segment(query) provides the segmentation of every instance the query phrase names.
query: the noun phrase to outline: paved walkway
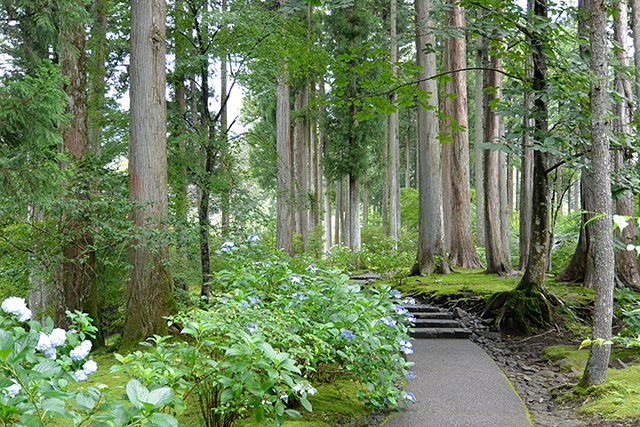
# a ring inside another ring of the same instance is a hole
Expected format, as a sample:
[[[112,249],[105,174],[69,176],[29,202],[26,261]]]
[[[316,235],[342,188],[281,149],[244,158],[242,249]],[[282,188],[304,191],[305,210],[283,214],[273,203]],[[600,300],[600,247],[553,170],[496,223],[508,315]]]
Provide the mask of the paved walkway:
[[[414,352],[408,359],[416,364],[411,368],[417,377],[408,383],[405,391],[414,393],[417,400],[416,404],[411,404],[407,410],[391,415],[383,427],[528,427],[532,425],[528,418],[525,406],[495,362],[477,345],[469,340],[453,339],[418,339],[413,341]]]

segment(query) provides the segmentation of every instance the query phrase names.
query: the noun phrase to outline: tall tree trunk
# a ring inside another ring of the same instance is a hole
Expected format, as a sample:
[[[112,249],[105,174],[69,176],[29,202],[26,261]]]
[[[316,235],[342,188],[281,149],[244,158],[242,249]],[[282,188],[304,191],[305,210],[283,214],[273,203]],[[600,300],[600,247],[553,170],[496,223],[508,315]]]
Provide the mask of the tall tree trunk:
[[[520,192],[519,213],[519,269],[523,271],[526,270],[529,256],[531,237],[531,228],[533,189],[533,172],[534,164],[530,130],[534,126],[531,113],[527,113],[523,118],[523,127],[525,130],[522,135]],[[525,93],[523,101],[525,109],[530,112],[533,108],[533,101],[530,93]],[[533,79],[533,67],[531,55],[527,57],[527,77]],[[528,9],[533,11],[533,0],[528,0]]]
[[[350,238],[349,242],[349,246],[354,252],[361,250],[361,238],[360,215],[360,202],[359,179],[351,175],[348,177],[349,187],[349,217],[350,215],[349,224],[349,234]]]
[[[332,214],[330,194],[330,183],[328,178],[326,178],[324,189],[324,220],[325,232],[324,247],[325,253],[331,249],[332,245]]]
[[[405,136],[405,188],[409,188],[411,187],[410,182],[410,175],[411,177],[410,168],[411,159],[410,150],[410,144],[409,135]]]
[[[417,114],[417,135],[419,158],[419,237],[416,261],[411,270],[411,275],[424,275],[435,271],[444,274],[449,273],[449,267],[444,246],[444,234],[443,225],[441,151],[438,136],[438,121],[436,116],[438,108],[438,98],[437,83],[429,77],[436,75],[436,58],[434,52],[425,53],[424,48],[435,46],[435,35],[429,31],[433,25],[433,21],[430,16],[430,0],[415,0],[416,21],[417,25],[416,42],[418,73],[418,90],[429,98],[419,102]]]
[[[351,200],[350,189],[351,191],[349,176],[346,176],[341,179],[342,183],[342,193],[343,197],[342,199],[341,226],[342,244],[347,247],[351,247],[351,212],[350,214],[351,206]]]
[[[483,74],[481,69],[475,70],[475,94],[474,98],[475,106],[475,118],[474,127],[475,131],[474,138],[474,160],[475,182],[476,197],[475,201],[476,211],[476,235],[477,245],[481,247],[485,247],[485,234],[484,201],[483,166],[481,145],[484,137],[483,122]],[[478,36],[477,40],[476,57],[476,67],[486,67],[487,63],[487,51],[482,36]],[[482,19],[482,11],[478,10],[478,18]]]
[[[294,256],[293,243],[293,204],[292,199],[293,195],[291,161],[290,116],[290,90],[287,70],[285,66],[276,83],[276,122],[277,164],[277,206],[276,215],[277,219],[276,238],[276,247],[291,256]]]
[[[509,265],[511,265],[510,235],[509,222],[507,178],[507,157],[505,152],[499,152],[499,169],[500,191],[500,217],[501,239],[503,247],[503,254],[504,258]],[[500,133],[504,136],[504,131]]]
[[[88,105],[89,103],[89,139],[90,151],[96,158],[100,158],[101,154],[102,131],[104,124],[104,116],[106,85],[106,64],[107,55],[106,48],[107,40],[106,36],[107,30],[107,26],[108,6],[106,0],[93,0],[91,7],[93,22],[90,35],[90,43],[93,54],[89,60],[89,83],[90,87]]]
[[[342,242],[341,233],[344,216],[343,218],[343,189],[342,180],[340,179],[336,181],[336,195],[335,218],[335,235],[334,239],[335,245],[341,245]]]
[[[163,0],[131,0],[130,116],[129,177],[130,201],[138,206],[131,211],[130,218],[135,226],[143,229],[164,232],[167,215],[167,170],[165,76],[165,34],[166,6]],[[126,316],[123,332],[122,345],[128,347],[135,345],[151,334],[166,335],[167,327],[165,317],[175,309],[171,291],[171,277],[167,267],[168,257],[166,243],[149,241],[146,231],[133,239],[129,248],[128,259],[131,266],[127,291]]]
[[[391,178],[390,176],[389,153],[389,130],[388,121],[385,121],[385,135],[383,153],[383,172],[382,195],[381,205],[382,227],[383,237],[389,236],[389,183]]]
[[[363,205],[362,212],[363,210],[362,219],[362,228],[366,228],[368,224],[368,212],[369,208],[368,203],[368,178],[366,173],[363,178],[364,178],[363,187]]]
[[[630,0],[630,4],[632,12],[632,20],[631,18],[634,52],[634,65],[636,70],[640,70],[640,0]],[[634,90],[636,99],[640,99],[640,74],[635,72],[635,86]]]
[[[593,173],[589,169],[583,168],[581,172],[580,185],[581,207],[582,211],[580,233],[577,245],[569,265],[557,277],[557,281],[574,282],[583,282],[585,286],[592,287],[594,278],[593,247],[590,242],[592,241],[593,213],[596,209]],[[586,61],[585,53],[588,47],[590,12],[590,0],[580,0],[578,6],[578,31],[580,56]],[[589,107],[583,104],[582,108],[586,115]],[[588,130],[584,130],[585,135]]]
[[[398,238],[401,225],[400,204],[399,162],[399,122],[398,111],[389,114],[389,146],[390,188],[389,227],[390,238]],[[397,0],[390,0],[391,8],[390,12],[391,44],[390,60],[392,64],[392,74],[397,78],[398,72],[396,64],[398,60],[398,49],[396,37],[396,20],[397,16],[396,11]],[[394,91],[391,95],[391,103],[396,104],[397,96]]]
[[[85,32],[83,23],[78,19],[62,31],[60,36],[66,44],[60,55],[60,74],[67,79],[62,88],[70,99],[65,112],[71,117],[68,125],[63,128],[64,151],[70,156],[70,162],[65,162],[65,167],[71,168],[75,171],[72,191],[68,197],[68,204],[87,203],[91,196],[90,185],[79,171],[83,168],[90,150],[88,122],[87,77],[87,62],[85,46]],[[96,262],[95,253],[92,249],[94,241],[89,218],[86,213],[74,213],[75,209],[68,209],[64,218],[66,238],[62,248],[63,260],[61,271],[61,291],[62,300],[56,306],[56,324],[66,327],[69,320],[66,315],[66,311],[82,311],[90,315],[95,326],[101,331],[98,309],[98,294],[96,282]],[[100,343],[105,343],[100,332],[97,338]],[[84,7],[80,1],[78,7]]]
[[[504,257],[503,245],[501,237],[500,218],[499,169],[499,155],[497,151],[485,149],[483,154],[484,162],[484,186],[485,204],[484,208],[485,218],[485,237],[487,269],[487,273],[494,274],[504,274],[510,272],[511,268]],[[497,70],[501,70],[501,59],[495,50],[490,56],[490,62],[489,69],[485,71],[484,86],[484,104],[485,108],[484,119],[484,126],[485,142],[495,142],[500,136],[499,117],[491,106],[500,99],[502,78]]]
[[[624,74],[629,67],[628,48],[628,14],[626,2],[616,3],[618,11],[614,15],[614,40],[622,48],[615,51],[617,61],[625,70],[616,69],[614,85],[615,91],[620,98],[614,105],[614,116],[618,118],[613,122],[614,130],[620,140],[629,143],[633,138],[631,126],[631,109],[633,105],[633,95],[631,83]],[[635,242],[635,220],[630,220],[628,226],[621,231],[616,229],[616,235],[625,248],[616,250],[616,281],[618,286],[636,288],[640,287],[640,274],[638,270],[636,255],[635,251],[626,250],[627,245]],[[633,195],[631,191],[627,190],[617,196],[615,203],[616,213],[623,216],[634,216]],[[618,176],[624,176],[626,159],[625,144],[614,153],[614,166]],[[624,185],[618,178],[615,183],[620,187]]]
[[[452,97],[446,96],[444,102],[449,105],[444,109],[451,117],[451,126],[455,123],[456,127],[446,131],[451,133],[452,142],[450,146],[450,180],[451,246],[449,250],[449,258],[452,265],[464,268],[483,268],[477,255],[473,238],[471,211],[471,198],[469,173],[470,163],[468,131],[467,96],[467,83],[466,72],[456,70],[463,70],[467,68],[466,52],[466,41],[463,35],[465,24],[465,13],[458,0],[448,0],[449,6],[448,15],[449,27],[460,31],[460,36],[446,39],[448,58],[445,62],[448,70],[452,71],[450,86]]]
[[[228,116],[227,99],[228,95],[227,82],[227,60],[224,54],[220,59],[220,96],[221,100],[220,123],[220,131],[221,139],[220,143],[223,168],[227,174],[229,173],[228,120]],[[229,231],[230,221],[230,188],[223,188],[221,196],[221,231],[223,236],[227,235]],[[226,13],[226,0],[222,0],[222,12]]]
[[[593,314],[593,326],[592,335],[593,339],[609,340],[611,336],[613,309],[613,297],[615,269],[615,261],[612,231],[611,165],[608,135],[609,130],[608,117],[608,86],[607,21],[607,4],[599,0],[592,0],[590,6],[590,47],[591,52],[590,69],[592,74],[590,96],[591,115],[590,119],[591,131],[591,158],[593,171],[596,214],[603,215],[593,220],[592,237],[594,270],[595,300]],[[606,379],[611,348],[610,344],[598,345],[594,343],[591,347],[590,354],[581,384],[585,386],[603,383]]]

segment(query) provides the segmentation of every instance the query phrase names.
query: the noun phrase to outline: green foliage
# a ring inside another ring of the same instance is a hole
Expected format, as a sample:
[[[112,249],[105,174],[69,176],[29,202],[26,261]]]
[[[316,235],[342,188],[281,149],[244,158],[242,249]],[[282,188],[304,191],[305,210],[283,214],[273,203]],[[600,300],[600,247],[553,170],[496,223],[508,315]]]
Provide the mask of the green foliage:
[[[43,62],[36,69],[32,75],[18,72],[6,73],[0,77],[0,220],[16,209],[25,212],[27,203],[46,203],[52,191],[62,183],[63,176],[56,163],[63,158],[58,153],[58,145],[61,141],[60,122],[64,120],[63,114],[66,96],[60,88],[62,83],[56,66]]]
[[[29,427],[43,427],[47,425],[58,425],[61,421],[76,426],[97,425],[127,426],[145,424],[167,427],[177,427],[177,421],[171,416],[159,411],[174,399],[172,390],[167,388],[150,391],[133,380],[127,384],[127,398],[131,405],[126,405],[121,401],[111,401],[105,398],[105,388],[101,385],[84,389],[73,386],[77,382],[83,382],[97,370],[97,364],[87,358],[92,344],[86,339],[94,336],[96,330],[87,314],[66,312],[70,319],[70,330],[54,329],[51,319],[47,319],[44,325],[35,321],[24,322],[23,315],[31,315],[23,300],[13,298],[3,301],[2,309],[6,314],[0,317],[0,408],[0,420],[3,425],[17,425]]]
[[[308,397],[317,391],[312,384],[321,381],[332,381],[343,375],[349,375],[359,383],[358,398],[372,408],[395,407],[402,403],[401,385],[409,365],[400,352],[410,348],[407,340],[408,322],[389,287],[367,290],[347,282],[348,276],[299,261],[289,261],[281,255],[264,258],[258,241],[239,245],[225,244],[218,254],[227,258],[227,269],[216,273],[212,306],[176,315],[169,321],[181,329],[181,341],[171,340],[167,337],[155,337],[143,345],[149,349],[118,357],[122,365],[114,371],[124,371],[150,387],[171,387],[180,399],[185,400],[191,393],[200,397],[202,414],[208,426],[224,426],[241,417],[251,415],[258,421],[268,417],[281,426],[285,415],[298,416],[297,406],[311,411]]]

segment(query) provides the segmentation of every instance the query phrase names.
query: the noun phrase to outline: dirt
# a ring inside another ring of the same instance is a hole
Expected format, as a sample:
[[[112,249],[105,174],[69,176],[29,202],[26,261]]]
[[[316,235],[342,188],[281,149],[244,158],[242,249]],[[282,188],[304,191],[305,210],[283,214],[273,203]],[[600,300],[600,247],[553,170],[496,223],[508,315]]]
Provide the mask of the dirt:
[[[610,427],[640,427],[640,419],[611,421],[592,417],[586,418],[577,411],[583,403],[581,399],[568,397],[580,379],[580,372],[573,367],[568,373],[566,367],[561,368],[567,361],[550,362],[543,357],[543,349],[548,346],[561,345],[574,345],[578,348],[578,343],[570,339],[558,328],[536,335],[524,337],[504,336],[493,329],[491,319],[483,320],[474,312],[473,307],[467,307],[469,311],[447,304],[454,314],[459,319],[474,331],[470,339],[482,346],[501,368],[509,379],[529,410],[537,427],[580,427],[584,426],[595,427],[605,426]]]

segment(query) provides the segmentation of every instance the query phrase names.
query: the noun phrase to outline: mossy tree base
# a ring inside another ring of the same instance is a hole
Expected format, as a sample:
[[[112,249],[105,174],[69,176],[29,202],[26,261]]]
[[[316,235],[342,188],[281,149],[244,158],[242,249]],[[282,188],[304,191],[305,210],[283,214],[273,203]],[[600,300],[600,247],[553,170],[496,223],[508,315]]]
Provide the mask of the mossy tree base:
[[[538,329],[546,329],[550,327],[552,322],[551,308],[547,298],[543,292],[536,291],[528,292],[518,289],[514,290],[501,292],[496,293],[487,298],[487,305],[481,317],[486,318],[495,317],[495,322],[496,326],[501,332],[513,334],[526,334]]]

